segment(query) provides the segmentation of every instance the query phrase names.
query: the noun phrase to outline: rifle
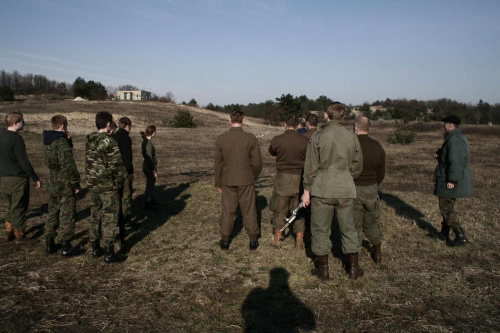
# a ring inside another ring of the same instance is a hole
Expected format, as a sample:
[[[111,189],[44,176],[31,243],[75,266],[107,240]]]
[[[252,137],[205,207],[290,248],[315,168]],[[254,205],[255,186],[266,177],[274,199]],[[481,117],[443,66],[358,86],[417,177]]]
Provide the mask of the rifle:
[[[266,132],[261,134],[257,136],[256,137],[256,138],[260,138],[268,134],[270,132],[268,131]]]
[[[291,215],[289,218],[285,218],[286,223],[287,222],[280,230],[280,232],[282,232],[296,219],[298,212],[303,206],[302,202],[300,202],[298,206],[293,210]]]

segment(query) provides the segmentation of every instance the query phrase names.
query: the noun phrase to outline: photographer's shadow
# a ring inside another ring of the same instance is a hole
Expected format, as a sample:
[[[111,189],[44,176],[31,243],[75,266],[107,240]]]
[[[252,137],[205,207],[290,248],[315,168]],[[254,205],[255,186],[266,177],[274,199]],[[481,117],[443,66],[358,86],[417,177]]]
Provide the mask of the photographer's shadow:
[[[191,185],[188,183],[181,183],[177,187],[165,189],[167,185],[155,186],[155,196],[159,203],[158,208],[145,210],[144,208],[142,195],[135,198],[133,202],[133,210],[136,221],[141,221],[134,226],[135,227],[126,241],[129,250],[155,230],[161,227],[167,222],[169,218],[178,214],[183,211],[186,206],[186,200],[192,195],[188,194],[180,195]]]
[[[241,312],[245,322],[244,332],[284,332],[289,333],[314,330],[317,326],[313,312],[301,301],[294,295],[289,286],[288,281],[290,274],[285,268],[277,267],[270,270],[270,280],[268,289],[258,288],[254,288],[248,295],[244,301],[242,307]]]

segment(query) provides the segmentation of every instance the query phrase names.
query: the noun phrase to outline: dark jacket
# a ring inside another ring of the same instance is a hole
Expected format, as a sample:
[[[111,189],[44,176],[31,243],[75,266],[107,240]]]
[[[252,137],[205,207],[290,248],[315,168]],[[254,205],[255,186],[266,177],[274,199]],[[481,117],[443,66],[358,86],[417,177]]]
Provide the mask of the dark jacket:
[[[441,148],[437,151],[438,157],[438,165],[436,169],[435,189],[434,194],[439,197],[446,198],[454,198],[469,197],[474,195],[473,182],[472,175],[470,169],[470,150],[468,141],[459,128],[457,128],[451,132],[446,134],[444,142]],[[447,182],[455,183],[455,186],[452,190],[447,188]]]
[[[143,169],[145,169],[148,171],[157,171],[157,162],[156,151],[154,146],[151,140],[144,138],[141,147],[144,160],[143,165]]]
[[[231,127],[229,131],[219,136],[216,141],[215,162],[215,183],[216,187],[229,186],[237,186],[250,185],[254,183],[261,171],[263,166],[262,158],[259,145],[256,138],[253,134],[245,132],[241,127]]]
[[[282,134],[274,137],[271,141],[269,152],[271,155],[276,157],[276,169],[280,172],[294,174],[302,174],[304,165],[308,142],[308,139],[293,129],[288,129]]]
[[[118,131],[111,135],[117,143],[122,157],[123,162],[128,173],[129,174],[133,174],[133,164],[132,141],[127,131],[121,128]]]
[[[39,181],[39,178],[35,172],[29,161],[26,151],[26,147],[23,138],[15,132],[7,130],[0,130],[0,177],[29,177],[34,181]]]
[[[363,158],[363,169],[360,175],[355,180],[355,186],[368,186],[381,183],[385,176],[385,152],[380,143],[365,134],[357,136],[361,146]]]

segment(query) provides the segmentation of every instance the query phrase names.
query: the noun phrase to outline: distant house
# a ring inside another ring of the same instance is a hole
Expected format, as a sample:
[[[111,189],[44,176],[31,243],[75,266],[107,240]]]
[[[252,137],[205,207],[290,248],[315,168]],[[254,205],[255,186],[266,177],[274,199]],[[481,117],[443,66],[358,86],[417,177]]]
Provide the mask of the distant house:
[[[117,91],[116,96],[117,100],[127,100],[131,101],[144,100],[151,100],[151,92],[143,90],[124,90],[120,91]]]

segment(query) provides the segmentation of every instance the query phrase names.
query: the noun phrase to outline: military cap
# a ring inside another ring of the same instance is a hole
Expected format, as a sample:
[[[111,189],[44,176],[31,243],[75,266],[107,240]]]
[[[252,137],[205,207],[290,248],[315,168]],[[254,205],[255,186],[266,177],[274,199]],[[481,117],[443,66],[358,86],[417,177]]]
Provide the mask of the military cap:
[[[452,115],[451,115],[442,119],[443,122],[447,123],[451,123],[457,125],[457,126],[460,125],[461,121],[459,117]]]

